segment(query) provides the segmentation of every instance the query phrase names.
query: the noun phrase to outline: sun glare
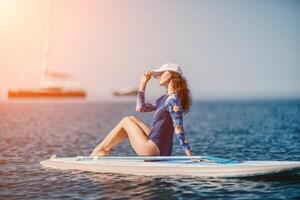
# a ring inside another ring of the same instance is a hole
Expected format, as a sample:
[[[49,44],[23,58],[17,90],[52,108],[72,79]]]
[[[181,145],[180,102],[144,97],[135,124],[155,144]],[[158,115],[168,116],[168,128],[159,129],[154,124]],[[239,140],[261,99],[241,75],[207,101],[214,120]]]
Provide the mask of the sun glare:
[[[14,3],[15,3],[14,0],[0,0],[0,13],[6,12],[10,12],[8,11],[12,8]]]
[[[1,23],[10,22],[15,15],[17,14],[15,10],[16,3],[15,0],[0,0],[0,19]]]

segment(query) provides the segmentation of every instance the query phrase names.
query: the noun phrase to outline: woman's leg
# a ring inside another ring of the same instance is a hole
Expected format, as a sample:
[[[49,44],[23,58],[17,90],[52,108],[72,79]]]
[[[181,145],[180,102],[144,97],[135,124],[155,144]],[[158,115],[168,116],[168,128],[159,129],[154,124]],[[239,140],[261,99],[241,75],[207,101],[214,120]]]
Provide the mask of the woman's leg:
[[[109,133],[99,145],[94,149],[92,154],[91,155],[97,154],[98,155],[104,156],[109,154],[109,150],[107,149],[107,145],[104,145],[108,143],[111,145],[109,146],[114,146],[120,143],[128,137],[126,132],[122,127],[121,125],[122,119],[117,126]],[[133,116],[128,116],[132,119],[135,119],[135,117]]]
[[[122,128],[118,134],[117,132],[118,136],[116,137],[113,138],[115,139],[110,139],[113,137],[113,133],[115,133],[115,131],[111,131],[111,132],[104,140],[102,145],[100,145],[100,147],[102,146],[110,140],[110,145],[113,147],[120,143],[124,140],[128,138],[128,136],[125,130],[123,129]],[[129,116],[129,118],[130,118],[142,129],[144,134],[147,136],[149,136],[151,130],[147,125],[140,121],[137,117],[133,116]],[[109,154],[109,150],[105,149],[103,149],[100,153],[100,155],[107,155]]]
[[[96,153],[97,151],[97,154],[104,156],[109,154],[109,150],[108,149],[104,149],[105,143],[107,143],[109,140],[111,144],[111,146],[114,146],[120,143],[125,139],[128,138],[127,134],[124,129],[120,128],[118,125],[120,125],[121,122],[105,137],[105,139],[96,147],[91,155]],[[132,119],[139,125],[142,130],[143,130],[144,134],[148,136],[150,134],[150,130],[151,130],[147,125],[140,121],[137,117],[133,116],[128,116]],[[115,135],[118,135],[118,137],[115,137]],[[111,139],[114,138],[113,140]]]
[[[138,124],[135,120],[140,121],[135,118],[136,117],[131,116],[129,117],[124,117],[120,122],[106,137],[94,150],[91,156],[96,155],[108,155],[109,152],[111,148],[123,141],[124,139],[129,138],[131,144],[133,148],[138,155],[159,155],[159,151],[155,144],[147,138],[147,133],[149,134],[150,130],[151,129],[144,124],[140,123],[140,125],[146,130],[146,134],[144,131]]]
[[[144,123],[137,118],[138,117],[132,116],[128,116],[135,121],[140,127],[141,129],[142,127],[142,129],[147,136],[149,136],[151,129],[150,127],[149,127]]]

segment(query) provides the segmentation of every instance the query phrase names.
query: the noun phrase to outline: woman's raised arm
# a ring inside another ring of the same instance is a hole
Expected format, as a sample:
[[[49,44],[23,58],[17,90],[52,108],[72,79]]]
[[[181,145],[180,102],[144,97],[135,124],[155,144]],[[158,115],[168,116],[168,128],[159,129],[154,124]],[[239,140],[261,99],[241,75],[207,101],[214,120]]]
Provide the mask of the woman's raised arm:
[[[156,110],[156,101],[154,101],[151,103],[145,103],[145,89],[148,82],[151,78],[152,74],[150,69],[149,71],[143,74],[140,81],[140,84],[137,96],[136,103],[136,111],[139,112],[150,112]]]
[[[139,112],[150,112],[156,110],[156,101],[154,101],[150,103],[145,103],[145,92],[143,91],[138,91],[138,93],[136,103],[136,111]]]

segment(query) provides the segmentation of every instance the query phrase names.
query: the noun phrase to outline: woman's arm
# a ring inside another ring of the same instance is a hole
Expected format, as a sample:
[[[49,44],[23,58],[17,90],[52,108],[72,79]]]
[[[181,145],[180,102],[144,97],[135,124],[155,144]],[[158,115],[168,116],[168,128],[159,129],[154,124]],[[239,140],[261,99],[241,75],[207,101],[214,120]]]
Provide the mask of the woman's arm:
[[[151,103],[145,103],[145,91],[140,91],[139,89],[136,102],[136,111],[139,112],[150,112],[156,110],[156,102],[154,101]]]
[[[136,103],[136,111],[139,112],[150,112],[156,110],[156,101],[154,101],[151,103],[145,103],[145,90],[147,83],[151,78],[151,70],[147,72],[141,77],[141,79],[140,84],[137,96]]]
[[[192,156],[192,153],[190,149],[186,149],[188,150],[185,150],[186,155],[188,156]]]
[[[185,152],[187,156],[192,156],[191,151],[189,143],[186,137],[185,136],[183,126],[183,115],[181,103],[179,98],[177,95],[173,94],[174,95],[170,95],[166,102],[166,107],[171,116],[173,124],[175,134],[176,138],[177,141]]]

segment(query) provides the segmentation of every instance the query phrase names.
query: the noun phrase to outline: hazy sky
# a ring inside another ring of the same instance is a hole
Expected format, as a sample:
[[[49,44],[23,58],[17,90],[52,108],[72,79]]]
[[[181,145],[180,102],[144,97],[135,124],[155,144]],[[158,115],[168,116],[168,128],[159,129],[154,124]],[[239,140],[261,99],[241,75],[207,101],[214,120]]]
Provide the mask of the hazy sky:
[[[196,0],[106,0],[54,0],[54,5],[49,46],[49,69],[71,73],[86,88],[89,98],[102,100],[113,99],[111,92],[115,89],[131,86],[138,86],[142,74],[150,69],[156,68],[167,62],[174,62],[181,65],[184,75],[188,81],[194,99],[211,98],[227,98],[300,96],[300,1],[276,0],[251,0],[246,1],[234,0]],[[38,87],[41,79],[43,54],[45,43],[51,0],[0,0],[0,99],[5,99],[8,88],[27,88]],[[152,99],[163,93],[165,89],[159,86],[158,81],[154,79],[149,82],[147,98]]]

